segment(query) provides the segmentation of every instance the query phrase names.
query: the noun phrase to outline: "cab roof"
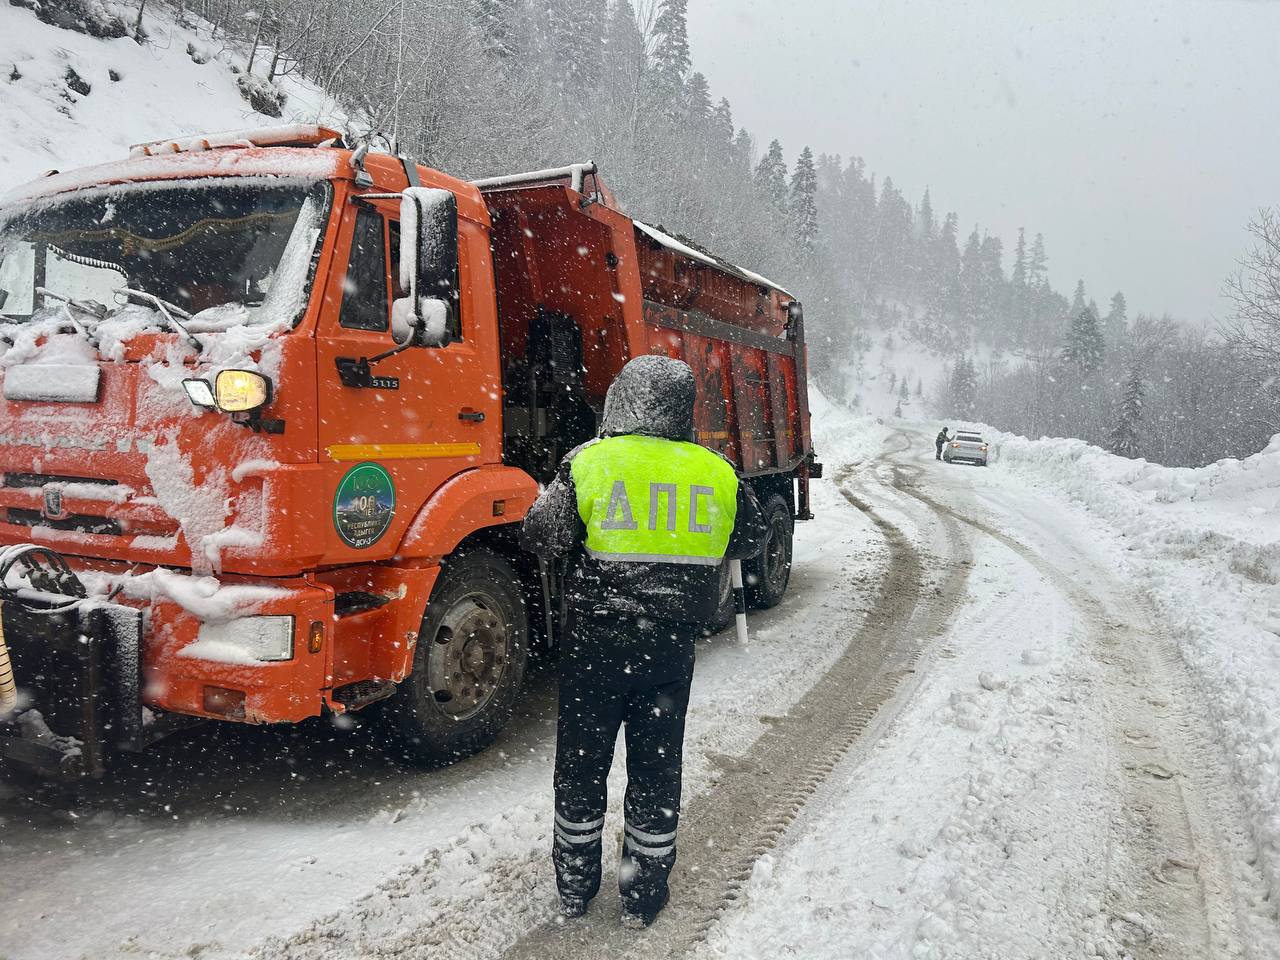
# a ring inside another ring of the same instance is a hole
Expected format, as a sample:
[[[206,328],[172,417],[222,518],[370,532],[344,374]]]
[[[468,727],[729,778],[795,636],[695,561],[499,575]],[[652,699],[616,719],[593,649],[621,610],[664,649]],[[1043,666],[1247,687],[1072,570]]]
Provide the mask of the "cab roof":
[[[51,171],[2,195],[0,203],[11,204],[94,187],[142,182],[209,177],[251,176],[317,180],[324,179],[354,179],[355,171],[351,165],[352,151],[346,148],[339,131],[319,126],[295,124],[174,138],[134,144],[127,159],[73,169],[65,172]],[[460,214],[487,224],[489,215],[477,188],[470,183],[417,164],[419,178],[423,185],[447,189],[458,196]],[[374,179],[374,189],[399,191],[407,184],[402,159],[389,154],[370,151],[363,163]]]

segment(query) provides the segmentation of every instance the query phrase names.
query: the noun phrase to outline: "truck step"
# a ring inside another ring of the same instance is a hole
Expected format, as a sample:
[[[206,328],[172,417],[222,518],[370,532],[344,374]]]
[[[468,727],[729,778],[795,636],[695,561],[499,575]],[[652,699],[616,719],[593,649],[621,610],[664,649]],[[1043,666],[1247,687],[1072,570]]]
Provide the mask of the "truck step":
[[[395,691],[396,685],[390,681],[367,679],[348,684],[334,689],[333,694],[333,699],[350,710],[358,709],[371,703],[390,697]]]
[[[384,595],[363,591],[337,592],[334,601],[334,616],[340,618],[350,616],[379,608],[390,602],[390,598]]]

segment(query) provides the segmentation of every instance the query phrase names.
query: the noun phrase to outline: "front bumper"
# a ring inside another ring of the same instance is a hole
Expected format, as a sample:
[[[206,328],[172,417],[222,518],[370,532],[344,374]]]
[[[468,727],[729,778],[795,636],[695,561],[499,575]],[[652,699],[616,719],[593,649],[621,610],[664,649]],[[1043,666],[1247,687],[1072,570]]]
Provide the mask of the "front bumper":
[[[77,578],[90,570],[128,578],[128,572],[93,561],[73,561],[72,595],[33,590],[0,587],[4,635],[18,689],[18,709],[0,721],[0,763],[25,768],[46,778],[69,780],[103,775],[108,752],[141,750],[164,735],[208,718],[255,723],[295,722],[323,712],[327,685],[329,645],[308,643],[313,624],[322,623],[327,636],[333,612],[333,590],[301,578],[275,579],[225,577],[214,592],[195,589],[210,583],[161,569],[150,596],[136,597],[127,586],[119,603],[87,598]],[[197,642],[202,623],[248,616],[289,617],[294,627],[291,658],[266,662],[202,656]]]

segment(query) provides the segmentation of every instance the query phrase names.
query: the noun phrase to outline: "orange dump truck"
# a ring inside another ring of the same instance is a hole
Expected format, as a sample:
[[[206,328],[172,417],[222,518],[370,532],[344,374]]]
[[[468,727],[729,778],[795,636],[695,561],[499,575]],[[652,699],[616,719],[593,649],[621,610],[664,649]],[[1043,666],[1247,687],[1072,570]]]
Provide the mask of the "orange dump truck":
[[[563,454],[595,433],[607,385],[629,357],[656,352],[687,360],[698,377],[697,438],[729,458],[757,491],[772,524],[767,550],[747,570],[755,604],[775,605],[788,585],[793,520],[809,518],[808,479],[820,474],[810,449],[802,307],[778,285],[620,213],[591,164],[468,183],[391,155],[347,148],[333,130],[296,126],[138,145],[126,161],[46,176],[9,193],[0,204],[0,747],[3,760],[61,778],[100,774],[112,751],[135,751],[198,719],[283,724],[376,704],[411,755],[437,763],[484,747],[510,715],[531,649],[553,648],[561,627],[560,570],[520,552],[518,524]]]

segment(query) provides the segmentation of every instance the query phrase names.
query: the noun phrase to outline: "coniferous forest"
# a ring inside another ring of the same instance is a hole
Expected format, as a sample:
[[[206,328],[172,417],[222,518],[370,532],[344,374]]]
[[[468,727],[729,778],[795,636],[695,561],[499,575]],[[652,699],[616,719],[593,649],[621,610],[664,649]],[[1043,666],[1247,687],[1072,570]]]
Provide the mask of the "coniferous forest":
[[[779,281],[805,302],[814,381],[839,400],[867,345],[887,337],[916,342],[944,358],[948,375],[921,388],[938,418],[978,421],[1030,436],[1076,436],[1124,454],[1176,466],[1256,453],[1280,427],[1280,389],[1275,378],[1280,264],[1277,218],[1265,210],[1241,235],[1241,271],[1224,282],[1236,314],[1220,328],[1145,314],[1119,291],[1092,291],[1082,279],[1068,296],[1049,283],[1050,241],[1032,228],[1001,238],[973,225],[983,211],[944,212],[927,190],[913,198],[858,156],[831,155],[739,127],[724,91],[713,91],[691,56],[686,21],[688,0],[617,0],[588,4],[559,0],[382,0],[356,5],[304,0],[182,0],[174,10],[208,29],[211,39],[248,49],[253,90],[294,73],[320,83],[346,111],[353,132],[468,178],[594,159],[628,213],[658,224]]]

